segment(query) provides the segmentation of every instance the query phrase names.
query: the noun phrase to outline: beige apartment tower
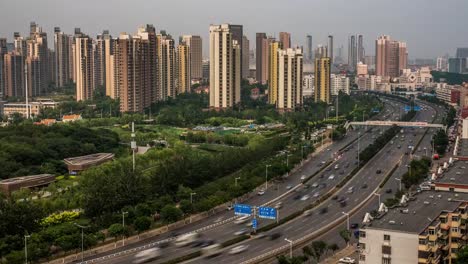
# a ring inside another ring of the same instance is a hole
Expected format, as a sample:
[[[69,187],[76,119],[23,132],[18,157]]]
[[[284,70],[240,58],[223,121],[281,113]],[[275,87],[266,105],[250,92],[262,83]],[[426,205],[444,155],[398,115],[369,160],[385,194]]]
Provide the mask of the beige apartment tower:
[[[82,34],[75,38],[75,48],[74,52],[75,60],[76,91],[76,101],[82,101],[92,99],[93,93],[95,88],[94,77],[94,65],[93,40],[88,36]]]
[[[210,28],[210,84],[210,107],[216,109],[223,109],[232,107],[240,102],[241,61],[241,48],[237,41],[233,41],[229,23],[220,25],[211,25]]]
[[[72,49],[73,37],[62,32],[58,26],[54,30],[54,36],[55,58],[55,85],[58,87],[63,87],[72,81],[71,73],[73,68],[73,63],[71,59],[73,50]]]
[[[160,93],[158,97],[161,100],[167,100],[168,97],[172,97],[175,98],[177,93],[175,78],[176,78],[176,54],[175,50],[174,41],[170,35],[157,34],[157,41],[158,71],[158,76]]]
[[[317,58],[315,61],[315,87],[314,96],[315,102],[324,101],[322,102],[330,103],[330,79],[331,75],[330,70],[330,58],[326,57],[321,58]]]
[[[280,112],[293,111],[298,107],[302,105],[303,100],[302,91],[303,63],[303,55],[301,49],[290,49],[278,50],[277,55],[277,72],[278,76],[277,81],[278,84],[276,106]]]
[[[242,78],[244,79],[248,78],[249,74],[250,47],[249,46],[249,40],[244,34],[242,41]]]
[[[191,61],[190,50],[189,46],[185,43],[180,43],[177,49],[177,87],[178,93],[184,93],[191,92]]]
[[[203,60],[202,51],[202,40],[200,36],[196,35],[186,35],[182,36],[182,42],[185,42],[188,47],[189,47],[190,51],[190,56],[191,66],[190,64],[191,72],[190,74],[192,79],[201,79],[203,78],[202,71],[202,58]]]
[[[376,41],[376,75],[379,76],[392,77],[392,78],[400,76],[402,71],[407,68],[407,47],[405,42],[396,41],[390,39],[390,36],[384,35],[379,37]]]
[[[279,51],[281,47],[281,43],[277,41],[274,41],[270,43],[269,50],[269,69],[268,92],[268,102],[271,104],[276,104],[278,96],[278,69],[279,71],[278,64],[278,51]]]

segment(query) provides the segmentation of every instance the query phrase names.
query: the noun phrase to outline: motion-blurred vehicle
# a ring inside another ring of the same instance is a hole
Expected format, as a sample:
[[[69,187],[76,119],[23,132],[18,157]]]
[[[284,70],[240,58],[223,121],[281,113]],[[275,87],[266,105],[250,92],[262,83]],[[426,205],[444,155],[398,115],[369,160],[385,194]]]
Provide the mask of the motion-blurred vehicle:
[[[237,246],[233,248],[229,251],[229,254],[238,254],[246,250],[247,250],[248,246],[246,245],[241,245]]]
[[[193,243],[197,241],[197,239],[201,236],[197,233],[187,233],[189,234],[184,234],[176,238],[175,245],[178,247],[183,247]]]
[[[155,247],[156,248],[150,248],[142,251],[136,254],[134,258],[133,263],[146,263],[154,260],[161,256],[161,251],[159,248]]]

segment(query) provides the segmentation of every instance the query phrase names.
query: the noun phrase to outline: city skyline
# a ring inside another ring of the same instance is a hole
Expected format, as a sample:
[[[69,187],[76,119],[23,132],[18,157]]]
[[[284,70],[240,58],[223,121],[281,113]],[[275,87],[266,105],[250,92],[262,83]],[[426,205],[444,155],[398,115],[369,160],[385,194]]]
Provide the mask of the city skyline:
[[[364,46],[367,51],[372,51],[373,40],[384,33],[406,41],[410,51],[410,59],[419,58],[434,58],[448,53],[452,55],[457,47],[465,47],[468,43],[468,34],[462,34],[462,25],[457,21],[463,21],[463,10],[468,10],[468,2],[456,0],[442,1],[428,1],[418,0],[405,2],[405,9],[399,8],[399,3],[362,0],[345,3],[337,1],[320,1],[312,3],[296,0],[290,5],[284,6],[278,1],[258,1],[226,7],[218,1],[204,0],[195,2],[187,1],[175,1],[159,3],[147,3],[140,1],[129,3],[120,2],[116,4],[119,8],[110,9],[106,2],[92,2],[92,9],[86,4],[87,0],[79,2],[48,0],[37,2],[23,0],[19,1],[2,3],[0,14],[3,19],[0,29],[0,36],[13,40],[13,32],[27,33],[30,20],[39,23],[48,34],[53,34],[54,27],[58,26],[66,33],[72,33],[74,28],[78,27],[91,36],[95,36],[107,28],[112,35],[118,35],[122,32],[133,32],[133,28],[149,23],[155,25],[157,31],[163,29],[175,36],[187,34],[199,35],[204,39],[208,39],[208,28],[210,24],[226,23],[243,25],[245,34],[249,39],[254,40],[256,32],[265,32],[269,35],[279,37],[279,32],[283,31],[291,33],[292,46],[305,46],[307,34],[313,35],[314,47],[318,44],[326,45],[328,35],[333,35],[336,48],[346,44],[349,36],[356,33],[364,35]],[[278,20],[277,15],[296,13],[286,20]],[[419,9],[423,3],[426,11],[415,14],[412,10]],[[444,43],[434,40],[434,36],[452,41]],[[358,17],[348,15],[360,13],[365,6],[366,13]],[[203,42],[203,53],[208,55],[208,44]],[[445,13],[450,13],[443,20],[434,18]],[[431,35],[419,28],[432,28]],[[176,9],[183,19],[179,19],[179,15],[173,15]],[[257,10],[265,10],[265,15],[259,14]],[[329,19],[326,27],[323,23],[324,18]],[[309,15],[311,9],[318,15]],[[180,9],[181,4],[186,8]]]

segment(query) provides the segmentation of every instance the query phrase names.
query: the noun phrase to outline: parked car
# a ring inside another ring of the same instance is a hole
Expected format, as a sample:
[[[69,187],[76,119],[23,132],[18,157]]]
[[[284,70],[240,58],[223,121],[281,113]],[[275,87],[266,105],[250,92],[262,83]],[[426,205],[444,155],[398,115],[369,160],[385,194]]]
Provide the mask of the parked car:
[[[263,190],[259,190],[257,194],[260,196],[264,195],[265,194],[265,190],[261,189]]]
[[[348,264],[352,264],[356,263],[355,259],[349,257],[346,257],[339,259],[339,263]]]

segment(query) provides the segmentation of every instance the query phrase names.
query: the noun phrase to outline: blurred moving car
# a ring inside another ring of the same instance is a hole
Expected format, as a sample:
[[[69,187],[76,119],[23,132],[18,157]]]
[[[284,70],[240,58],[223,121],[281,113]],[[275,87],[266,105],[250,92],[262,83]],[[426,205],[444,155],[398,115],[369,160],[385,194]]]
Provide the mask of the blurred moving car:
[[[150,248],[142,251],[136,254],[134,258],[133,263],[146,263],[154,260],[161,256],[161,252],[160,248],[156,247],[154,248]]]

